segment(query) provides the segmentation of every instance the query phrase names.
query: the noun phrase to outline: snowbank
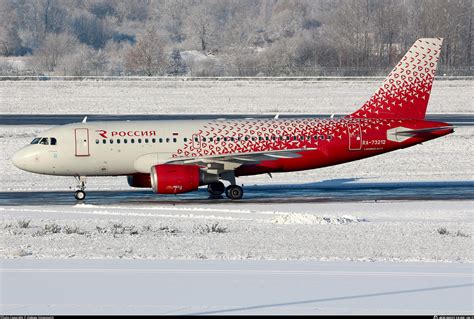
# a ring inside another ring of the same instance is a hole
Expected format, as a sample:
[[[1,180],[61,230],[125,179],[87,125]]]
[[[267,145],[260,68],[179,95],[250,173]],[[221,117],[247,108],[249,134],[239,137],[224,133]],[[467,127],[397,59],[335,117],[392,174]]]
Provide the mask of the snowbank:
[[[430,201],[426,202],[342,203],[308,204],[279,204],[265,205],[240,203],[234,210],[223,204],[202,207],[146,206],[126,205],[113,207],[86,205],[80,206],[0,207],[0,258],[128,258],[151,259],[214,259],[237,260],[243,259],[266,260],[317,260],[474,262],[472,213],[474,201]]]

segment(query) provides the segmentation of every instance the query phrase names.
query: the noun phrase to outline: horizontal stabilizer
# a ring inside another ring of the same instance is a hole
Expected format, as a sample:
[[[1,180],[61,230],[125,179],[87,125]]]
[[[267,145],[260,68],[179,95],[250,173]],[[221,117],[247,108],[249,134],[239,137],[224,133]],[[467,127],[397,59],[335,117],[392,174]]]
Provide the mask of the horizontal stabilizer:
[[[421,133],[427,133],[437,131],[452,129],[455,127],[451,126],[444,126],[442,127],[436,127],[420,129],[413,129],[402,131],[397,131],[396,134],[403,135],[411,135]]]

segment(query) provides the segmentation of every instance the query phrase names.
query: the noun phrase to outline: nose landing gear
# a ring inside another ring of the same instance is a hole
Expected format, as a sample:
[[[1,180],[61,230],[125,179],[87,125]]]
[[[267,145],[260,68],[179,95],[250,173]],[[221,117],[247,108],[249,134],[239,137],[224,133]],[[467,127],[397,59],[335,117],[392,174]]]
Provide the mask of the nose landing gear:
[[[86,196],[86,193],[82,190],[77,190],[76,192],[75,190],[74,196],[76,199],[77,200],[84,200]]]
[[[79,189],[75,191],[74,196],[76,199],[77,200],[81,201],[85,199],[86,195],[85,190],[86,177],[84,176],[78,176],[80,177],[75,177],[78,183],[77,188]]]

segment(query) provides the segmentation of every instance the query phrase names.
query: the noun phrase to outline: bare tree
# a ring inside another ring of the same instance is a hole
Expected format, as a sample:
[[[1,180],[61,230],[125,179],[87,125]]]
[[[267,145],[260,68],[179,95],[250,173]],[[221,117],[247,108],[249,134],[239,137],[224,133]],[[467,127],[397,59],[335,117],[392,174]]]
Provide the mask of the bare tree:
[[[5,1],[1,1],[0,4],[0,54],[6,56],[13,55],[20,49],[21,45],[21,41],[18,34],[18,28],[15,9],[9,3]]]
[[[47,35],[42,46],[40,48],[35,56],[34,64],[41,70],[52,72],[60,62],[61,59],[75,50],[79,45],[79,41],[75,37],[68,33],[56,34],[52,33]]]
[[[162,74],[167,67],[167,63],[164,52],[164,48],[166,44],[165,38],[157,32],[155,28],[148,28],[145,32],[139,35],[136,45],[128,50],[125,57],[125,68],[129,73],[136,74],[140,74],[150,76]]]
[[[200,5],[202,6],[196,6],[190,14],[186,28],[188,37],[197,44],[201,51],[205,52],[210,48],[213,43],[213,38],[215,35],[216,24],[212,15],[211,6]]]

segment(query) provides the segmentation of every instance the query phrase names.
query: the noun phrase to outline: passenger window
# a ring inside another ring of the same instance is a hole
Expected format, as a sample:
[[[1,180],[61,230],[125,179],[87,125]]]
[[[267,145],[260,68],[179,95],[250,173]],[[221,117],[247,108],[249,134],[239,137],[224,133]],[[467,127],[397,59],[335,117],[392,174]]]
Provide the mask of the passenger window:
[[[103,139],[102,142],[104,144],[106,144],[106,139]]]
[[[320,140],[324,140],[325,138],[324,134],[323,136],[322,134],[320,137]]]
[[[110,139],[110,144],[113,144],[113,139]]]
[[[146,144],[147,142],[148,144],[149,140],[147,138],[144,140]]]
[[[265,136],[265,140],[268,141],[269,141],[269,136]]]
[[[57,143],[57,142],[56,138],[52,137],[51,139],[50,137],[51,145],[56,145]]]
[[[159,138],[159,143],[163,143],[163,139],[161,138]]]
[[[152,140],[152,143],[156,143],[156,139],[154,137]]]
[[[226,142],[227,142],[227,137],[223,137],[223,141]]]
[[[331,140],[333,137],[330,135],[328,135],[328,140]]]
[[[248,141],[249,139],[248,135],[247,137],[246,135],[244,138],[245,141]]]
[[[318,136],[316,134],[314,137],[314,140],[317,140],[318,138]]]
[[[175,138],[173,138],[173,142],[176,143],[177,141],[177,139]]]
[[[213,142],[213,137],[209,137],[209,142]]]
[[[95,142],[97,144],[99,144],[99,140],[97,138]]]
[[[133,139],[131,139],[131,143],[134,144],[135,142],[135,140]]]
[[[185,142],[187,142],[187,138],[183,138],[183,142],[187,143]],[[213,138],[210,138],[210,141],[213,141],[211,139]]]
[[[198,138],[196,136],[194,139],[195,142],[198,142]]]
[[[263,137],[259,136],[259,141],[263,141]]]
[[[252,137],[252,141],[256,141],[256,137]]]
[[[202,137],[202,142],[206,142],[206,138],[204,137]]]
[[[234,137],[230,137],[230,139],[233,143],[234,141]]]
[[[41,139],[42,138],[34,138],[32,142],[30,143],[33,144],[38,144]]]
[[[142,139],[138,139],[137,141],[138,143],[142,143]]]
[[[220,142],[220,139],[222,138],[218,137],[216,138],[217,142]]]
[[[276,136],[272,136],[272,141],[276,141]]]
[[[128,140],[127,142],[127,139],[124,139],[124,144],[127,144]]]
[[[169,143],[170,142],[170,138],[166,138],[166,143]]]
[[[290,136],[286,136],[286,140],[289,141],[290,140]]]
[[[117,139],[117,144],[120,144],[120,139]]]

